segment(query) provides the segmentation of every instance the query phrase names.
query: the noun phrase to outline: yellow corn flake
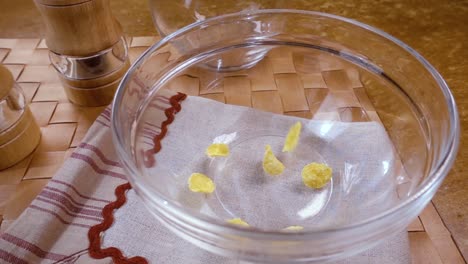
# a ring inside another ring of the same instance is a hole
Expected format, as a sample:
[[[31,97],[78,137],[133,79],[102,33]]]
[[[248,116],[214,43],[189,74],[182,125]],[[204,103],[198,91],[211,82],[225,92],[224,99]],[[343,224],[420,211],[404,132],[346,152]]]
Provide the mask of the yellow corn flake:
[[[327,184],[331,179],[332,175],[332,169],[328,166],[326,164],[316,163],[310,163],[304,167],[301,174],[302,174],[302,179],[305,185],[311,188],[321,188]]]
[[[206,154],[210,157],[221,156],[228,156],[229,154],[229,147],[227,144],[219,143],[213,143],[215,144],[211,144],[206,150]]]
[[[294,226],[289,226],[283,229],[285,231],[300,231],[304,229],[304,227],[297,225],[292,225]]]
[[[228,223],[241,226],[245,227],[249,227],[249,224],[241,219],[242,218],[234,218],[226,221],[228,222]]]
[[[274,175],[275,176],[280,174],[284,171],[285,167],[275,156],[272,151],[270,145],[266,145],[265,150],[263,161],[263,168],[266,173],[270,175]]]
[[[208,193],[212,193],[215,189],[215,185],[213,181],[207,176],[203,174],[199,173],[192,173],[188,180],[189,189],[194,192]]]
[[[282,152],[292,152],[296,147],[298,143],[301,131],[302,126],[301,122],[296,122],[290,129],[286,137]]]

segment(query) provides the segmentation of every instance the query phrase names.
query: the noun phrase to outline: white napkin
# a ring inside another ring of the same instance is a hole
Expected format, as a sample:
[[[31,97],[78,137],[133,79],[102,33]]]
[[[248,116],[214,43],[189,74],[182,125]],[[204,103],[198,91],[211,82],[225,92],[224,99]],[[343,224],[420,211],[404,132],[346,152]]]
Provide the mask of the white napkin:
[[[94,259],[88,253],[89,245],[88,234],[89,228],[102,222],[101,209],[116,199],[115,188],[127,182],[126,176],[113,147],[110,129],[110,109],[106,109],[91,127],[83,141],[71,155],[64,165],[27,209],[5,232],[0,234],[0,257],[18,263],[113,263],[112,258]],[[329,124],[300,120],[311,127],[309,132],[305,128],[301,141],[312,135],[313,131],[323,136],[318,141],[331,147],[328,151],[316,150],[335,170],[333,185],[333,197],[337,194],[348,197],[350,201],[337,208],[332,198],[324,211],[309,219],[323,225],[340,223],[326,221],[327,210],[343,210],[344,213],[333,212],[337,215],[351,214],[358,219],[360,214],[347,209],[345,205],[352,206],[351,198],[363,203],[369,208],[377,207],[378,203],[369,200],[364,188],[368,185],[376,191],[386,182],[379,173],[371,177],[359,171],[380,171],[377,163],[365,169],[364,164],[377,159],[378,150],[369,151],[367,156],[351,155],[369,147],[369,142],[380,142],[382,151],[388,147],[385,131],[376,123]],[[158,164],[170,168],[170,157],[174,164],[183,182],[205,157],[203,153],[208,143],[221,134],[231,133],[245,124],[244,116],[264,116],[274,120],[266,119],[255,125],[276,124],[280,135],[285,134],[291,123],[298,119],[273,115],[238,107],[227,106],[199,98],[189,97],[182,105],[182,109],[171,126],[162,150],[169,157],[165,162],[163,155],[156,155]],[[228,259],[211,254],[172,234],[149,213],[132,189],[127,194],[128,202],[114,212],[115,221],[111,228],[103,233],[103,247],[115,247],[128,257],[139,256],[146,258],[151,263],[165,264],[188,263],[220,264],[239,263],[237,259]],[[363,264],[367,263],[390,264],[408,264],[410,260],[407,232],[403,231],[375,248],[337,263]],[[260,219],[273,208],[279,208],[272,203],[266,203],[258,215],[249,211],[249,203],[240,207],[238,213],[253,225],[268,228],[274,228],[290,223],[299,224],[294,213],[289,216],[282,212],[281,222],[255,220]],[[275,183],[287,185],[289,179],[301,189],[300,177],[293,173],[286,173],[276,178],[263,177],[260,170],[255,182],[261,179],[274,183],[269,188],[275,187]],[[208,209],[214,196],[209,194],[208,199],[200,199],[200,195],[186,192],[185,184],[172,184],[170,193],[192,195]],[[218,126],[202,126],[202,116],[223,117],[225,131]],[[264,146],[253,146],[251,155],[255,159],[261,159]],[[334,148],[350,154],[352,158],[333,158]],[[173,138],[184,139],[185,144],[171,145]],[[149,131],[145,143],[151,143],[150,139],[154,132]],[[217,182],[219,191],[226,187],[223,182]],[[339,159],[348,161],[352,166],[339,163]],[[169,106],[166,100],[159,108],[164,109]],[[391,201],[397,199],[395,195],[382,195],[389,197]],[[278,142],[274,145],[275,153],[279,153]],[[279,201],[283,209],[289,203]],[[193,127],[183,122],[197,123]],[[236,188],[240,192],[243,185],[239,184]],[[151,120],[155,120],[161,115],[156,114]],[[311,190],[303,189],[309,196]],[[149,148],[144,142],[140,147]],[[364,207],[359,213],[367,213]],[[200,138],[192,137],[196,132]],[[348,143],[347,138],[355,139]],[[285,163],[292,167],[286,158]],[[168,176],[167,181],[174,182]]]

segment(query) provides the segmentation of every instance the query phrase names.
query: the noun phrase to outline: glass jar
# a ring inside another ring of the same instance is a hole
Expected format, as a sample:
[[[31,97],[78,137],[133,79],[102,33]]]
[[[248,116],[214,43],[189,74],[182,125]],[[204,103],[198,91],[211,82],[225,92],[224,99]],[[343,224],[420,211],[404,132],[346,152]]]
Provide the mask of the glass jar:
[[[156,0],[149,0],[152,11],[153,21],[160,35],[165,36],[187,25],[204,20],[208,18],[225,14],[240,12],[248,12],[262,9],[285,8],[292,8],[292,6],[301,7],[300,3],[295,0],[288,1],[282,0],[261,0],[249,1],[227,0],[222,1],[214,0],[176,0],[172,1]]]
[[[166,36],[187,25],[220,15],[239,12],[245,13],[252,12],[256,10],[264,9],[301,7],[300,2],[293,0],[289,1],[281,0],[264,0],[246,1],[228,0],[224,1],[210,0],[177,0],[173,1],[153,0],[149,0],[152,11],[153,22],[159,33],[162,37]],[[219,72],[228,72],[237,71],[251,67],[264,58],[269,49],[265,47],[260,48],[255,48],[241,54],[223,54],[218,59],[207,63],[203,66]],[[247,27],[232,26],[226,25],[218,32],[210,36],[217,35],[221,38],[225,38],[228,34],[241,34],[248,33],[251,29]],[[186,47],[191,47],[193,44],[191,40],[181,40],[177,47],[183,54]]]

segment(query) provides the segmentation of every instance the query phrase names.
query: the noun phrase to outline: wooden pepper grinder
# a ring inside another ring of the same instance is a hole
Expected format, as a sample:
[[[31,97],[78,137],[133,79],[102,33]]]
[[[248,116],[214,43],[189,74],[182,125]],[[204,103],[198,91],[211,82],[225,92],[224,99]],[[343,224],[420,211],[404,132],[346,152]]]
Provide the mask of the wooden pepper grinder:
[[[41,134],[40,130],[25,101],[25,98],[20,87],[16,84],[10,71],[0,64],[0,170],[10,167],[23,159],[31,153],[36,148],[39,143]]]
[[[69,100],[76,104],[86,106],[99,106],[109,104],[112,100],[119,83],[129,66],[127,45],[122,35],[121,26],[111,13],[109,0],[34,0],[36,5],[42,16],[46,26],[46,41],[50,52],[49,56],[52,64],[57,71]]]

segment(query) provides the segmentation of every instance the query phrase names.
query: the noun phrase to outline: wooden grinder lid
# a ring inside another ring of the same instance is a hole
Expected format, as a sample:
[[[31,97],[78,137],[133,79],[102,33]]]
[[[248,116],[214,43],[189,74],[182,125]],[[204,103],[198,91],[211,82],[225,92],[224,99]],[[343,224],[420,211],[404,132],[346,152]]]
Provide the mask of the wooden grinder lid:
[[[11,73],[7,68],[0,64],[0,100],[1,100],[7,96],[12,88],[14,83],[14,79],[12,74]]]

